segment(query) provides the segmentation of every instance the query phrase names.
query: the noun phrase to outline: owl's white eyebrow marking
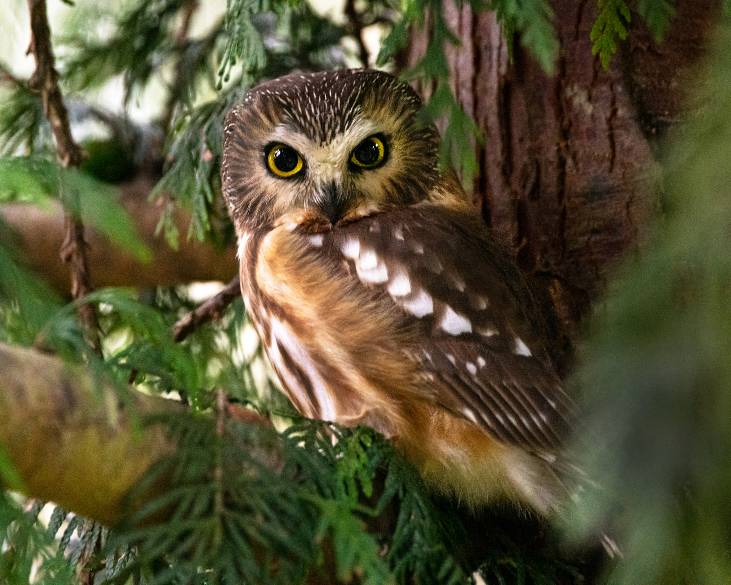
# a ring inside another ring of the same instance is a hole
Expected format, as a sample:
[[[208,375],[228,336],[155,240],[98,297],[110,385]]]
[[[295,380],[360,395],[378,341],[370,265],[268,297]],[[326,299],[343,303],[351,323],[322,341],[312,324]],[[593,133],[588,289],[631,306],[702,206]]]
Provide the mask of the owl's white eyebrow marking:
[[[477,361],[477,365],[481,368],[482,368],[486,365],[486,361],[482,356],[478,356]]]
[[[473,362],[467,361],[465,365],[470,374],[474,375],[477,373],[477,369],[474,363]]]
[[[419,289],[415,296],[411,299],[403,302],[403,307],[415,316],[419,318],[423,317],[433,312],[433,300],[431,296],[422,289]]]
[[[349,237],[343,242],[341,246],[341,250],[344,256],[351,259],[357,259],[360,253],[360,242],[357,238]]]
[[[388,291],[391,296],[407,296],[411,291],[411,285],[409,277],[403,270],[399,270],[392,278],[387,288]]]
[[[514,352],[518,355],[522,355],[527,357],[531,357],[532,355],[531,351],[521,338],[515,337],[515,343]]]
[[[310,244],[316,247],[322,247],[324,238],[323,234],[315,234],[308,237]]]
[[[465,317],[457,313],[447,304],[439,324],[442,330],[452,335],[458,335],[462,333],[468,333],[472,331],[472,326],[470,321]]]
[[[466,407],[462,409],[462,412],[465,416],[467,418],[474,423],[478,423],[476,416],[473,410],[469,408]]]

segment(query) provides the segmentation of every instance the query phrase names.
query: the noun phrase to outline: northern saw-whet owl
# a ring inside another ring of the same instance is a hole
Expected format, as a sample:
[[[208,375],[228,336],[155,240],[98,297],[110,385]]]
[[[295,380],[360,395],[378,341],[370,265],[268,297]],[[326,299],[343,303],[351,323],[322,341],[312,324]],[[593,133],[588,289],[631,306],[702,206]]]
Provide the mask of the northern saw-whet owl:
[[[517,267],[491,238],[488,228],[453,176],[439,170],[439,132],[420,117],[421,102],[412,87],[385,73],[367,69],[292,75],[259,84],[226,116],[222,187],[238,234],[241,284],[248,312],[287,396],[304,416],[350,425],[365,424],[388,436],[434,488],[477,507],[500,498],[523,504],[544,516],[557,512],[569,494],[565,484],[561,444],[570,429],[574,406],[562,388],[543,344],[543,320]]]

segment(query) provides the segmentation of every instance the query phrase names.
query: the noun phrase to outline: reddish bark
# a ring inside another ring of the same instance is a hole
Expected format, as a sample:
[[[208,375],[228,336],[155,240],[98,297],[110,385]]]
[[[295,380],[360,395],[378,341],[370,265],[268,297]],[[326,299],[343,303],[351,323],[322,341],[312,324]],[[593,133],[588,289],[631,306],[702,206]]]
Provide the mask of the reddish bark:
[[[478,153],[481,170],[475,182],[475,192],[481,201],[484,217],[537,286],[538,294],[548,294],[564,330],[574,342],[579,324],[606,287],[607,280],[620,260],[638,249],[658,206],[657,165],[649,139],[659,125],[675,122],[682,114],[687,74],[702,55],[705,38],[716,15],[718,2],[680,0],[678,14],[665,43],[658,48],[643,28],[633,32],[628,43],[606,71],[591,54],[590,31],[596,15],[594,1],[557,0],[553,2],[560,49],[555,76],[549,77],[518,43],[509,48],[492,11],[474,14],[467,5],[447,7],[447,21],[463,43],[448,53],[456,97],[481,128],[486,138]],[[416,36],[411,50],[412,64],[424,51],[423,37]],[[561,362],[564,347],[555,351]]]

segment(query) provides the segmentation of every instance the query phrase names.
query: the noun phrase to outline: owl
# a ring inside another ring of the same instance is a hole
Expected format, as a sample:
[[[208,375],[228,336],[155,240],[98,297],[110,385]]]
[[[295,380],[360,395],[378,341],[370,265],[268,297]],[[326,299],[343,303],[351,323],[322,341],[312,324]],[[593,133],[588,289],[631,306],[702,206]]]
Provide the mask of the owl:
[[[387,436],[435,490],[474,506],[507,499],[545,516],[558,512],[568,494],[561,445],[570,429],[575,409],[554,370],[543,343],[544,320],[517,267],[494,240],[457,180],[439,165],[440,136],[420,113],[422,104],[414,89],[387,73],[370,70],[340,71],[289,75],[257,85],[225,118],[222,188],[237,231],[242,293],[251,319],[287,396],[303,416],[349,425],[368,425]]]

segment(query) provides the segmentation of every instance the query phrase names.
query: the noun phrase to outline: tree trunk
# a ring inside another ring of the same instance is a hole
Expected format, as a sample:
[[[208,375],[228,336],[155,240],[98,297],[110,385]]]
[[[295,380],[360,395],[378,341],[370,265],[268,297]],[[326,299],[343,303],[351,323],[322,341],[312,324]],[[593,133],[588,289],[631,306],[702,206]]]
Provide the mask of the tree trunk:
[[[486,138],[477,151],[481,169],[474,186],[486,220],[536,285],[538,294],[549,299],[558,317],[554,353],[565,368],[580,324],[602,292],[619,260],[638,249],[659,206],[658,167],[653,146],[658,136],[681,116],[689,74],[702,55],[708,32],[719,11],[718,2],[707,0],[680,0],[676,17],[664,42],[657,46],[633,14],[633,31],[607,71],[591,53],[590,30],[597,14],[595,1],[557,0],[553,3],[560,50],[555,77],[547,76],[519,43],[506,41],[492,12],[473,13],[469,6],[447,6],[448,23],[463,43],[448,52],[454,91],[463,108],[473,116]],[[412,44],[411,64],[424,52],[423,35],[417,35]]]

